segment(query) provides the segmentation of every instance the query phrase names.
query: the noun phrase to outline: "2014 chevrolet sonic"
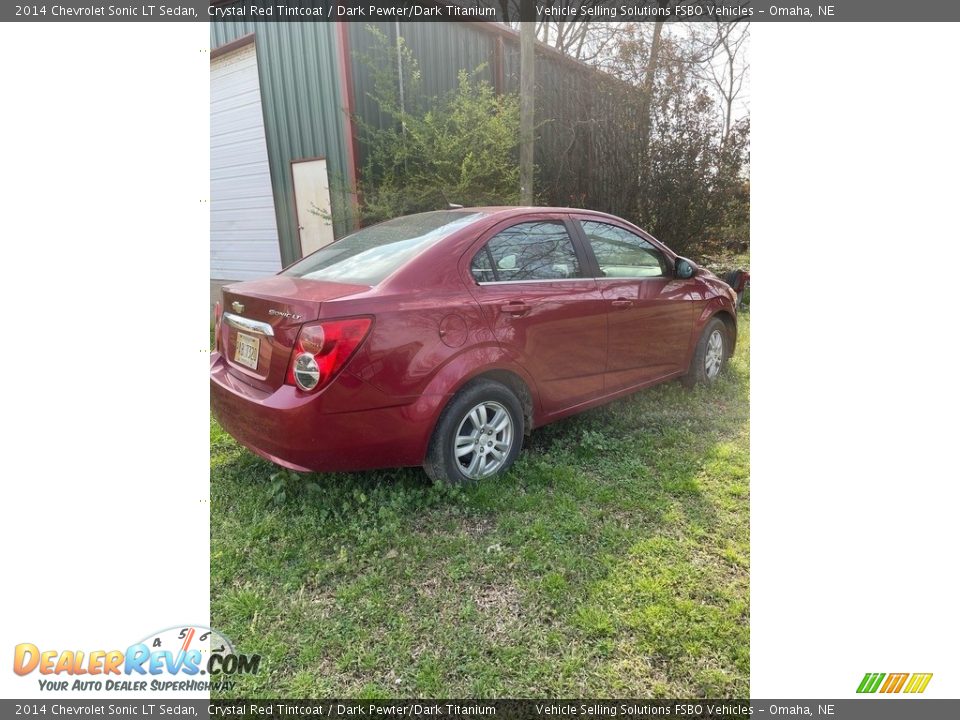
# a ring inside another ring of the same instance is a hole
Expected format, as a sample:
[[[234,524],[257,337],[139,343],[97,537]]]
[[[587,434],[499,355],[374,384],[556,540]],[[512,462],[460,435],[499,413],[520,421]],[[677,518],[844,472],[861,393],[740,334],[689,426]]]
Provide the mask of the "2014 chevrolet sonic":
[[[488,207],[431,212],[398,218],[360,230],[308,256],[270,278],[224,286],[216,312],[216,347],[211,360],[211,401],[215,417],[226,431],[257,455],[297,471],[336,471],[422,465],[434,481],[470,482],[504,471],[513,463],[529,430],[664,381],[714,382],[734,348],[736,337],[736,296],[726,284],[628,222],[603,213],[565,208]]]

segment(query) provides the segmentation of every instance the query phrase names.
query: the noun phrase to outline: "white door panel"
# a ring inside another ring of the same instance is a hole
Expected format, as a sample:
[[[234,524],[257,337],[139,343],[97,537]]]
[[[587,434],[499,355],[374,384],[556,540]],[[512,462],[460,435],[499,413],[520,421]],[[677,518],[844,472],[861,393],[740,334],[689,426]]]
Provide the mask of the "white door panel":
[[[211,280],[248,280],[272,274],[281,269],[281,263],[273,193],[265,138],[255,45],[251,44],[211,61],[210,158],[210,236]]]
[[[312,159],[308,160],[295,161],[292,165],[294,188],[302,254],[305,256],[334,241],[333,227],[330,221],[331,206],[326,159]]]

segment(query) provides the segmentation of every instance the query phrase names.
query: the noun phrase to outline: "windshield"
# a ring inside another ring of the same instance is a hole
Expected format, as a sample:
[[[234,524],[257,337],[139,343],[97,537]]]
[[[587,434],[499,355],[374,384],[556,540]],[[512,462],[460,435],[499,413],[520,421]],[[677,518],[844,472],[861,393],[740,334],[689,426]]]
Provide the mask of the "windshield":
[[[482,217],[485,213],[473,211],[437,211],[397,218],[358,231],[315,252],[284,270],[281,275],[354,284],[375,285],[426,248]]]

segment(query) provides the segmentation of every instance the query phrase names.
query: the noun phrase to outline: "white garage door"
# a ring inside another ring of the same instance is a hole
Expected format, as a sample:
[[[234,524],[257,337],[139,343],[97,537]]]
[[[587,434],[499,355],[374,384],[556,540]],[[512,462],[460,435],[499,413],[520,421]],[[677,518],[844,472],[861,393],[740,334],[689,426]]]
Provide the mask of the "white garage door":
[[[255,46],[251,43],[211,62],[211,105],[210,114],[211,148],[210,170],[211,176],[211,279],[230,280],[248,280],[275,273],[281,266],[276,220],[264,130]]]

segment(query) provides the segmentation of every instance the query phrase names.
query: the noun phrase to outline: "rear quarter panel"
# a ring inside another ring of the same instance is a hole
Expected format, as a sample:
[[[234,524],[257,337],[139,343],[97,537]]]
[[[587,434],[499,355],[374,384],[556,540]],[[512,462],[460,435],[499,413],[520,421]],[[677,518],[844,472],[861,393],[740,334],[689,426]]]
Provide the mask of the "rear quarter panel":
[[[484,319],[477,303],[466,291],[449,288],[388,296],[360,303],[345,303],[341,312],[336,303],[326,303],[323,314],[333,318],[342,315],[373,314],[376,319],[371,334],[347,367],[346,371],[400,401],[414,402],[423,395],[451,395],[470,378],[487,369],[512,369]]]
[[[481,316],[479,306],[465,290],[442,289],[379,298],[373,301],[343,303],[342,311],[335,302],[326,304],[320,316],[333,317],[348,315],[373,314],[375,323],[367,340],[345,368],[345,374],[379,390],[394,403],[408,405],[416,418],[430,418],[425,424],[429,430],[421,435],[418,457],[425,455],[430,432],[450,397],[472,378],[490,370],[505,369],[521,376],[530,388],[534,403],[538,402],[529,378],[510,363]]]

